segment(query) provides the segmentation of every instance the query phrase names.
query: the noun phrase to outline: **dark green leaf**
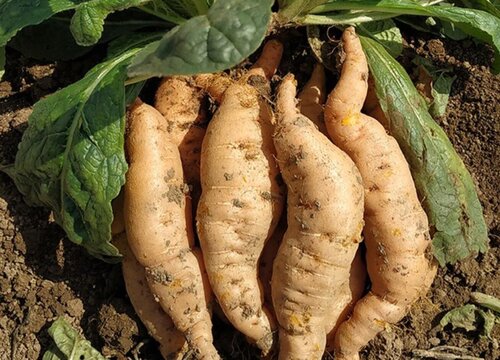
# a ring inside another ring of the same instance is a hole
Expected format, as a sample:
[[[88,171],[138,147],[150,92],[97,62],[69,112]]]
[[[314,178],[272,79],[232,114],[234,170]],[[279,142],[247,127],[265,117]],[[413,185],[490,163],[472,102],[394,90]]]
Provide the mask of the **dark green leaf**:
[[[18,31],[27,26],[38,24],[57,13],[75,8],[77,2],[70,0],[0,0],[0,46],[5,45]]]
[[[403,41],[400,30],[396,25],[393,20],[389,19],[377,21],[360,24],[358,27],[360,29],[367,35],[381,43],[392,56],[396,58],[400,55],[403,49]]]
[[[90,342],[81,337],[75,329],[61,317],[54,322],[48,330],[49,334],[54,341],[55,345],[44,354],[43,360],[79,360],[83,359],[88,360],[105,360],[107,359],[91,346]]]
[[[138,55],[129,68],[129,76],[134,77],[149,77],[178,74],[191,74],[203,72],[217,72],[234,66],[251,54],[259,47],[267,31],[268,24],[271,18],[271,9],[272,1],[266,0],[256,0],[252,1],[240,0],[216,1],[206,15],[195,17],[176,27],[166,34],[159,43],[149,46]]]
[[[415,183],[428,217],[433,237],[433,252],[440,264],[453,263],[478,252],[485,252],[488,248],[487,228],[483,216],[482,210],[472,178],[444,132],[434,121],[427,110],[425,102],[418,93],[407,73],[397,61],[392,58],[382,46],[372,39],[360,36],[372,75],[375,81],[376,92],[382,108],[389,121],[389,130],[398,142],[410,166]]]
[[[469,37],[466,33],[456,26],[453,22],[445,21],[441,21],[441,26],[440,31],[444,36],[456,41],[464,40],[465,39]]]
[[[8,171],[26,200],[33,205],[46,206],[52,209],[56,220],[65,230],[70,240],[87,248],[90,253],[97,256],[119,256],[118,250],[110,244],[111,236],[111,224],[113,217],[111,202],[118,194],[125,180],[127,165],[124,154],[125,90],[126,67],[140,48],[132,48],[98,65],[88,72],[83,79],[53,94],[37,103],[29,120],[29,126],[23,136],[16,158],[14,171]]]
[[[130,7],[138,6],[141,2],[141,0],[92,0],[80,4],[76,7],[75,12],[71,20],[70,29],[78,45],[85,46],[95,45],[101,37],[104,27],[104,21],[108,15],[116,11],[123,10]]]

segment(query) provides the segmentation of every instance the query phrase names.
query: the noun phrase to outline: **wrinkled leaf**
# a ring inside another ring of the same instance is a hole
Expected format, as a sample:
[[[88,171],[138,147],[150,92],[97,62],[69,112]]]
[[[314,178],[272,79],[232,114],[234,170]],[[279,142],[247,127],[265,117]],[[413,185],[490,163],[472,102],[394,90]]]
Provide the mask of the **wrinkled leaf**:
[[[323,14],[319,18],[323,17],[326,21],[330,16],[336,16],[331,12],[343,10],[351,10],[371,11],[392,14],[392,16],[407,15],[415,15],[429,17],[436,17],[454,24],[458,29],[467,34],[491,45],[495,51],[494,71],[500,71],[500,18],[497,17],[485,11],[451,6],[430,6],[409,0],[352,0],[346,1],[330,0],[325,4],[314,8],[311,12],[315,14]],[[313,24],[309,21],[306,21],[307,24]],[[350,25],[354,22],[348,22]]]
[[[453,329],[461,328],[467,331],[480,331],[487,337],[491,338],[491,333],[495,324],[496,316],[490,311],[485,311],[472,304],[469,304],[453,309],[447,312],[440,321],[440,325],[444,327],[451,323]]]
[[[79,335],[77,331],[67,322],[61,316],[52,324],[48,330],[49,334],[54,341],[54,344],[50,348],[43,356],[43,360],[79,360],[83,359],[88,360],[105,360],[107,359],[91,346],[90,342]]]
[[[271,18],[271,9],[272,1],[266,0],[247,1],[243,0],[226,0],[215,2],[206,15],[195,17],[176,27],[166,34],[158,43],[150,45],[138,54],[129,68],[129,76],[144,78],[158,76],[178,74],[191,74],[203,72],[217,72],[234,66],[251,54],[258,48],[265,36],[268,24]]]
[[[416,89],[403,67],[377,42],[364,36],[360,36],[375,83],[376,92],[382,108],[389,122],[388,129],[398,142],[410,166],[415,184],[424,208],[428,216],[433,240],[433,253],[441,265],[458,261],[478,252],[485,252],[488,248],[487,228],[483,217],[482,208],[478,198],[472,178],[444,132],[432,118],[427,110],[425,102]]]
[[[468,331],[477,330],[476,317],[476,313],[478,309],[475,305],[471,304],[466,305],[453,309],[446,313],[440,321],[440,326],[444,327],[450,323],[454,329],[458,328],[462,328]]]
[[[56,220],[64,229],[70,240],[85,247],[94,256],[120,256],[118,251],[111,243],[111,224],[113,217],[111,202],[118,194],[125,180],[127,165],[124,154],[125,90],[126,67],[140,48],[132,48],[96,66],[87,73],[83,79],[47,97],[36,104],[29,119],[29,126],[23,135],[16,158],[14,168],[7,171],[29,204],[41,206],[46,206],[52,209]]]
[[[78,45],[85,46],[90,46],[96,44],[101,37],[104,27],[104,21],[108,15],[116,11],[123,10],[127,8],[136,6],[140,4],[142,0],[93,0],[79,4],[76,8],[75,12],[71,20],[70,29]]]
[[[500,316],[500,299],[496,298],[496,297],[479,292],[472,292],[471,295],[471,299],[476,303],[482,306],[492,310],[499,314]]]
[[[358,27],[364,34],[376,40],[383,45],[386,49],[392,56],[396,58],[402,53],[403,47],[403,39],[401,33],[399,29],[396,25],[393,20],[389,19],[377,21],[360,24]]]
[[[69,0],[0,0],[0,46],[5,45],[18,31],[27,26],[38,24],[57,13],[75,8],[77,2]]]

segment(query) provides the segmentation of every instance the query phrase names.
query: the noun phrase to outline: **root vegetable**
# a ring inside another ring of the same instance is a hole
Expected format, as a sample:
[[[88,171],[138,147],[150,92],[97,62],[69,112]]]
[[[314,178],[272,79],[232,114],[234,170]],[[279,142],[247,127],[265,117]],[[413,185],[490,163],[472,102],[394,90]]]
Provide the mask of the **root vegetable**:
[[[164,117],[167,123],[167,130],[173,142],[178,146],[182,162],[185,181],[191,189],[190,194],[195,209],[201,192],[200,180],[200,161],[201,145],[206,129],[205,123],[207,114],[203,106],[203,93],[195,84],[193,78],[182,76],[165,77],[157,89],[154,106]]]
[[[344,322],[351,314],[356,303],[363,295],[366,286],[367,272],[361,249],[358,249],[350,268],[349,282],[343,285],[345,288],[341,291],[339,296],[335,300],[335,307],[330,314],[333,321],[329,322],[333,325],[327,336],[327,344],[326,349],[330,352],[334,352],[334,343],[335,335],[340,324]]]
[[[273,310],[272,305],[271,283],[274,259],[275,259],[279,247],[287,227],[286,222],[286,218],[282,216],[272,235],[266,243],[262,252],[259,262],[259,278],[263,287],[265,303]]]
[[[279,324],[280,351],[279,360],[321,359],[325,348],[327,334],[336,322],[331,315],[335,308],[336,299],[345,295],[340,293],[348,289],[350,267],[361,239],[361,232],[363,225],[363,189],[360,175],[351,159],[321,134],[312,121],[299,113],[295,106],[296,91],[293,76],[287,75],[280,85],[277,99],[278,119],[274,139],[279,165],[288,190],[287,222],[288,226],[274,263],[272,279],[272,294],[274,307]]]
[[[318,63],[314,68],[310,78],[298,96],[299,101],[298,106],[300,112],[314,123],[323,134],[327,134],[326,127],[324,121],[323,108],[326,98],[326,80],[324,67]]]
[[[275,151],[272,140],[273,120],[272,110],[262,95],[269,87],[269,77],[276,71],[282,52],[282,45],[274,40],[265,45],[262,56],[252,69],[239,81],[230,85],[222,95],[220,106],[210,122],[203,142],[201,158],[201,174],[202,192],[197,213],[197,227],[207,271],[212,288],[228,320],[261,349],[264,354],[268,353],[273,344],[273,333],[275,326],[272,313],[263,303],[263,290],[258,278],[258,261],[265,243],[273,232],[283,207],[283,193],[278,182],[279,171],[274,158]]]
[[[430,252],[430,241],[427,216],[420,205],[408,165],[396,141],[388,135],[382,125],[374,119],[360,113],[367,93],[368,67],[359,39],[352,28],[347,28],[342,36],[346,56],[339,82],[328,98],[325,110],[325,121],[330,135],[334,143],[349,154],[360,170],[365,188],[365,225],[364,234],[367,251],[366,255],[368,272],[372,285],[370,292],[356,303],[352,317],[340,326],[335,339],[335,359],[359,359],[358,351],[388,325],[400,321],[407,312],[410,305],[427,292],[436,273],[436,268]]]
[[[176,329],[170,317],[165,313],[161,307],[155,300],[146,280],[146,274],[144,268],[135,258],[131,252],[127,242],[126,234],[122,233],[113,237],[113,243],[120,251],[123,256],[122,265],[122,271],[128,295],[136,313],[150,334],[160,345],[160,351],[164,359],[182,360],[188,351],[187,345],[183,334]]]
[[[179,150],[170,137],[165,120],[157,110],[146,104],[136,103],[130,111],[126,147],[129,163],[124,195],[124,213],[126,230],[130,248],[138,261],[145,269],[147,281],[152,292],[164,311],[170,316],[177,329],[183,333],[191,349],[198,359],[220,359],[212,343],[211,329],[212,325],[202,278],[202,265],[190,246],[192,239],[190,212],[186,208],[186,189]]]

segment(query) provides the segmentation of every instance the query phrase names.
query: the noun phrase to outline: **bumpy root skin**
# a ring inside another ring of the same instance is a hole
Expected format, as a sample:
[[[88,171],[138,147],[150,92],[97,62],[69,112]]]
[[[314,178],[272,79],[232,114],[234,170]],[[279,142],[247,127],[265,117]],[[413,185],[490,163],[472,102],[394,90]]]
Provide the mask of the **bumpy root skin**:
[[[126,146],[129,162],[129,169],[125,186],[124,212],[126,229],[129,245],[137,260],[145,269],[147,281],[152,292],[164,311],[170,316],[177,329],[183,333],[190,347],[198,359],[220,359],[212,343],[211,321],[203,285],[202,266],[190,248],[192,231],[187,230],[191,225],[190,212],[186,210],[186,185],[184,181],[181,160],[177,146],[171,141],[164,118],[158,111],[149,105],[138,103],[130,110],[128,134],[126,141]]]
[[[300,112],[314,123],[322,133],[326,135],[327,133],[326,127],[324,122],[323,107],[327,96],[326,89],[326,82],[325,71],[323,65],[317,63],[314,68],[310,78],[298,96],[299,101],[298,106]]]
[[[123,232],[113,238],[113,243],[120,251],[123,256],[122,265],[122,270],[126,288],[129,298],[136,313],[150,334],[160,345],[160,351],[164,359],[182,360],[188,351],[188,347],[183,334],[176,329],[170,317],[165,313],[161,307],[155,300],[147,283],[144,269],[140,263],[136,260],[129,247],[127,241],[126,234]]]
[[[363,191],[360,174],[349,157],[329,141],[315,126],[311,121],[299,113],[295,106],[296,87],[292,75],[287,75],[280,85],[277,100],[278,120],[274,138],[279,165],[288,190],[287,229],[274,263],[272,282],[272,297],[279,325],[280,349],[279,360],[321,359],[325,348],[327,334],[336,321],[331,315],[340,292],[348,289],[350,267],[361,239],[361,230],[363,226]]]
[[[427,292],[436,273],[436,266],[430,254],[430,240],[427,217],[420,204],[408,165],[396,141],[388,135],[382,125],[374,119],[360,113],[367,93],[368,67],[359,40],[352,27],[344,31],[343,41],[346,57],[339,82],[328,98],[325,110],[325,120],[330,136],[337,145],[348,153],[357,165],[362,175],[365,188],[365,225],[364,234],[367,251],[366,255],[368,271],[372,284],[371,291],[355,305],[352,317],[339,326],[335,341],[335,356],[341,359],[356,359],[360,349],[376,336],[386,325],[398,322],[407,312],[412,303]]]
[[[261,90],[268,88],[268,79],[261,77],[275,71],[281,55],[281,45],[273,44],[265,47],[262,57],[267,59],[258,61],[259,66],[251,70],[237,82],[232,84],[223,94],[220,106],[209,124],[202,148],[201,163],[202,194],[197,213],[197,228],[208,275],[215,295],[228,320],[262,350],[263,354],[268,353],[274,344],[273,335],[275,324],[271,311],[265,306],[262,287],[258,278],[258,261],[265,243],[273,232],[283,207],[283,193],[277,181],[279,172],[274,159],[275,150],[272,142],[273,120],[272,110],[261,94]]]

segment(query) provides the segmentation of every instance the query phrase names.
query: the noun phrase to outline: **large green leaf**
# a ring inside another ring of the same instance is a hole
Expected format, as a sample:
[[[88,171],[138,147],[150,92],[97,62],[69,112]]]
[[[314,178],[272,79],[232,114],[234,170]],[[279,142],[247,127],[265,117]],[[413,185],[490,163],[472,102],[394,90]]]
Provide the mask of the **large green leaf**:
[[[71,20],[70,29],[77,43],[82,46],[88,46],[96,44],[101,37],[104,27],[104,21],[108,15],[114,12],[126,9],[130,7],[138,6],[144,0],[92,0],[80,4],[75,8],[75,12]]]
[[[28,203],[51,208],[57,221],[65,230],[70,240],[87,248],[90,253],[97,256],[119,256],[118,250],[110,244],[113,215],[111,202],[118,194],[125,180],[127,165],[124,154],[125,92],[126,67],[132,58],[141,48],[137,44],[89,70],[83,79],[53,94],[37,103],[29,120],[29,126],[23,135],[15,161],[15,166],[4,169],[13,179]]]
[[[279,10],[278,14],[280,18],[284,21],[292,21],[298,16],[306,14],[312,9],[327,2],[327,0],[279,0]]]
[[[400,31],[392,19],[369,22],[358,25],[358,29],[368,36],[369,36],[381,43],[392,56],[396,58],[402,53],[403,47],[403,39]]]
[[[77,331],[67,322],[61,316],[51,325],[48,331],[55,344],[51,346],[49,350],[44,353],[42,360],[79,360],[83,359],[88,360],[105,360],[107,359],[91,346],[90,342],[79,335]]]
[[[156,76],[179,74],[191,74],[203,72],[217,72],[234,66],[251,54],[258,48],[265,36],[271,17],[271,0],[226,0],[215,2],[206,15],[194,17],[171,30],[158,42],[147,47],[135,58],[129,69],[129,76],[145,78]]]
[[[20,30],[26,26],[38,24],[57,13],[75,8],[78,2],[75,0],[0,0],[0,46],[4,45]]]
[[[479,39],[493,46],[496,55],[495,58],[494,69],[496,72],[500,71],[500,18],[497,17],[485,11],[451,6],[426,6],[415,1],[409,0],[351,0],[347,1],[329,0],[328,3],[319,6],[312,10],[312,13],[323,15],[317,16],[305,17],[302,21],[307,24],[312,24],[316,22],[324,24],[328,23],[329,13],[333,11],[346,10],[358,10],[367,12],[371,11],[380,12],[386,14],[393,14],[393,16],[404,15],[409,15],[430,16],[446,20],[465,33],[471,36]],[[336,16],[335,13],[331,13],[332,18]]]
[[[482,210],[472,178],[444,132],[432,118],[427,110],[425,101],[417,91],[405,70],[380,44],[369,38],[360,36],[369,64],[371,73],[375,81],[377,96],[389,122],[389,130],[398,142],[410,166],[415,183],[424,207],[427,213],[433,235],[433,252],[440,264],[453,263],[477,252],[485,252],[488,248],[487,228],[483,216]]]

